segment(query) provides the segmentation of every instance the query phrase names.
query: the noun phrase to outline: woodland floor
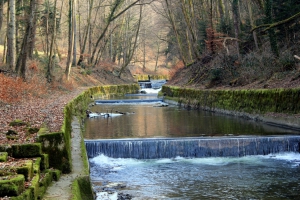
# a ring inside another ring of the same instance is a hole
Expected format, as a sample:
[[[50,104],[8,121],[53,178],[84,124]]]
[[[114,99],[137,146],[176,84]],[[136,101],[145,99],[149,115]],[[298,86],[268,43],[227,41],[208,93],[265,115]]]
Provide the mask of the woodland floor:
[[[63,110],[66,104],[85,90],[90,87],[98,85],[111,85],[133,83],[133,78],[126,73],[119,78],[107,71],[101,71],[96,69],[91,75],[82,74],[81,69],[73,68],[71,73],[71,77],[69,83],[58,83],[44,87],[36,83],[36,78],[30,83],[23,85],[15,78],[11,78],[7,81],[7,77],[0,73],[0,145],[6,144],[25,143],[31,143],[36,141],[36,134],[28,134],[26,130],[27,125],[21,126],[9,126],[9,123],[15,120],[20,120],[30,125],[30,127],[37,127],[35,128],[47,127],[50,132],[60,131],[61,126],[63,122]],[[9,130],[14,130],[18,135],[13,139],[7,139],[6,134]],[[9,90],[7,89],[13,85],[20,88],[13,88]]]

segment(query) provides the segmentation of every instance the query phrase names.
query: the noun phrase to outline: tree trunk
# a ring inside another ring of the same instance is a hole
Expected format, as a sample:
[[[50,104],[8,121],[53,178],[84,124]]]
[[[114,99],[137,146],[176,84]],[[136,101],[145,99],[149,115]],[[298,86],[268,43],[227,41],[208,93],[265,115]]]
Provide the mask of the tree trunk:
[[[50,35],[49,30],[49,13],[50,15],[49,6],[50,8],[49,0],[47,0],[47,9],[46,22],[45,35],[46,43],[45,41],[46,45],[46,54],[48,57],[49,53],[49,33]]]
[[[225,8],[223,0],[219,0],[218,6],[219,10],[219,13],[221,21],[224,20],[225,14],[225,10],[224,12]]]
[[[184,17],[186,24],[188,28],[187,37],[187,42],[189,47],[190,57],[191,55],[191,60],[197,59],[199,58],[197,44],[197,38],[195,32],[194,28],[193,30],[192,22],[191,20],[193,16],[192,15],[192,10],[189,9],[185,4],[185,0],[181,0],[181,9],[184,15]],[[191,42],[188,36],[191,35]]]
[[[16,66],[16,27],[15,8],[15,0],[9,0],[9,8],[8,6],[9,12],[9,18],[7,32],[8,30],[7,39],[7,62],[9,66],[10,69],[14,71]]]
[[[268,30],[269,39],[270,41],[271,49],[273,53],[276,57],[279,57],[279,52],[277,44],[277,40],[275,30],[272,28]],[[268,24],[272,24],[273,20],[272,13],[272,7],[273,1],[271,0],[266,0],[265,5],[265,16],[266,14],[265,23]]]
[[[251,28],[254,28],[255,27],[254,23],[253,16],[252,8],[250,2],[251,4],[251,0],[247,0],[247,4],[249,15],[249,17]],[[256,31],[252,31],[254,32],[252,33],[256,49],[257,50],[259,50],[258,44]]]
[[[31,38],[29,42],[28,53],[28,55],[29,59],[33,59],[33,54],[35,46],[35,44],[36,38],[35,40],[37,25],[37,16],[35,13],[34,16],[32,24],[32,29],[31,34],[32,34],[30,38]],[[37,5],[35,5],[35,10],[36,8],[35,12],[38,12],[36,11],[37,9]],[[36,4],[38,3],[37,1]]]
[[[168,13],[168,18],[170,22],[176,38],[179,50],[179,53],[182,60],[185,66],[187,63],[187,62],[185,54],[183,53],[184,51],[183,49],[181,40],[179,35],[178,32],[176,25],[174,21],[174,17],[172,12],[171,11],[171,10],[168,0],[165,0],[166,4],[166,8]]]
[[[74,6],[73,4],[73,29],[74,35],[73,44],[74,42],[73,47],[73,58],[72,65],[75,66],[76,66],[77,59],[76,61],[76,59],[77,55],[76,57],[77,51],[77,31],[76,16],[76,12],[77,4],[76,6],[77,1],[75,0],[73,2]]]
[[[74,41],[74,37],[73,20],[73,4],[74,0],[69,0],[69,23],[68,40],[68,51],[66,67],[65,76],[66,74],[66,79],[69,80],[69,78],[71,70],[73,50]]]
[[[94,62],[97,50],[101,41],[104,37],[106,33],[111,22],[118,18],[120,16],[133,6],[137,4],[140,0],[136,0],[134,1],[116,15],[114,14],[116,13],[118,8],[120,7],[123,2],[124,1],[116,0],[115,0],[111,7],[109,15],[107,19],[107,22],[102,32],[98,38],[94,46],[94,48],[91,55],[90,62],[91,63],[96,64],[92,62]]]
[[[2,63],[6,63],[6,59],[7,49],[7,33],[5,34],[4,47],[3,52],[2,57],[3,55],[2,59]]]
[[[36,11],[37,4],[36,6],[36,0],[30,0],[30,12],[26,29],[22,44],[21,49],[21,51],[18,58],[16,68],[19,75],[20,76],[24,79],[26,78],[26,64],[28,56],[29,44],[33,38],[32,38],[34,27],[34,22]]]
[[[53,23],[52,27],[53,27],[52,37],[51,40],[49,52],[49,57],[48,61],[47,72],[46,76],[48,83],[52,82],[53,80],[52,81],[53,74],[52,74],[54,63],[55,53],[53,56],[54,51],[54,47],[56,38],[56,10],[57,0],[55,0],[54,5],[54,12],[53,17],[54,15]]]
[[[85,33],[83,37],[83,42],[80,49],[80,54],[79,59],[77,63],[77,65],[81,65],[81,64],[83,61],[83,55],[85,51],[87,40],[89,37],[91,40],[91,34],[90,36],[91,30],[91,20],[92,14],[93,2],[94,2],[93,0],[89,0],[88,12],[87,27],[85,32],[83,33]],[[99,10],[99,7],[98,8]],[[89,52],[90,54],[90,51]]]
[[[133,46],[131,50],[132,51],[129,51],[125,61],[124,62],[122,66],[118,75],[119,79],[120,78],[122,73],[124,70],[128,65],[131,61],[135,52],[137,46],[138,36],[140,31],[140,27],[142,19],[143,7],[144,6],[140,5],[140,12],[139,19],[136,32]]]
[[[155,63],[155,74],[157,72],[158,62],[160,51],[160,44],[158,40],[157,43],[157,49]]]
[[[3,15],[4,17],[3,12],[4,0],[0,0],[0,32],[1,32],[3,20]]]
[[[232,8],[233,16],[234,26],[235,38],[238,39],[239,37],[239,32],[240,28],[239,23],[240,25],[239,13],[238,0],[233,0],[232,4]],[[240,57],[239,50],[239,45],[238,40],[235,40],[235,44],[238,57]]]

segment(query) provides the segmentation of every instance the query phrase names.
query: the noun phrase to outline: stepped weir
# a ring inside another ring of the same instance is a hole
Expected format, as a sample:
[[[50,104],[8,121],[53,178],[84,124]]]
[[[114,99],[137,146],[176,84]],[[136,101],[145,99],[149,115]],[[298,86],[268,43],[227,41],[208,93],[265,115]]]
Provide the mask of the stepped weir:
[[[239,157],[251,155],[265,155],[274,153],[289,152],[299,152],[300,140],[300,136],[270,136],[266,137],[262,136],[256,137],[244,137],[241,136],[237,137],[210,137],[188,138],[160,138],[138,139],[109,139],[89,140],[85,140],[86,149],[89,158],[97,156],[101,154],[114,158],[124,158],[147,159],[169,158],[182,157],[192,158],[211,157]]]

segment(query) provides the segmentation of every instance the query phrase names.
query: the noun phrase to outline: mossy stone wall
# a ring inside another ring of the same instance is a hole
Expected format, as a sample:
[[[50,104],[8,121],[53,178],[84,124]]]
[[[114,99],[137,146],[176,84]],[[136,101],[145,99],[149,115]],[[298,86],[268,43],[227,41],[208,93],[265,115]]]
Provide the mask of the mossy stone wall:
[[[82,176],[84,177],[80,177],[75,180],[72,185],[72,191],[73,197],[72,195],[72,200],[89,200],[94,199],[91,182],[89,176]]]
[[[71,136],[72,128],[71,124],[72,122],[73,116],[85,116],[85,112],[88,108],[88,106],[92,101],[91,97],[99,95],[111,95],[118,94],[133,93],[137,92],[139,88],[138,84],[133,84],[131,85],[122,85],[100,86],[90,88],[75,98],[65,106],[64,111],[64,121],[60,132],[54,133],[47,133],[47,132],[39,134],[39,140],[42,144],[42,152],[49,155],[49,166],[60,170],[64,173],[68,173],[72,171],[71,154]]]
[[[171,86],[163,86],[162,91],[166,96],[166,98],[172,99],[192,107],[205,109],[209,110],[220,109],[233,111],[244,112],[252,114],[261,114],[269,112],[288,113],[299,113],[300,109],[300,89],[274,89],[240,90],[204,90],[190,89]]]
[[[135,80],[138,81],[145,81],[149,80],[149,78],[152,80],[162,80],[166,79],[164,80],[169,80],[169,76],[167,75],[152,75],[142,74],[140,75],[134,75]]]
[[[86,110],[88,109],[88,105],[93,101],[90,97],[105,95],[120,95],[128,93],[136,93],[140,89],[138,84],[134,84],[130,85],[122,85],[100,86],[91,88],[85,91],[66,105],[65,110],[65,120],[62,129],[65,133],[67,138],[69,138],[69,134],[71,134],[71,125],[73,115],[80,116],[86,116]],[[83,174],[87,173],[86,175],[79,177],[73,182],[72,187],[72,194],[73,192],[72,200],[85,200],[94,199],[88,169],[83,169]],[[82,159],[86,168],[88,168],[88,164],[84,142],[82,140],[81,150],[83,155]]]
[[[57,132],[55,133],[51,133],[39,135],[39,141],[43,144],[42,147],[42,151],[47,153],[49,157],[49,166],[52,168],[58,169],[62,171],[63,173],[67,173],[71,172],[71,167],[69,154],[68,149],[66,146],[65,138],[63,133],[61,132]]]

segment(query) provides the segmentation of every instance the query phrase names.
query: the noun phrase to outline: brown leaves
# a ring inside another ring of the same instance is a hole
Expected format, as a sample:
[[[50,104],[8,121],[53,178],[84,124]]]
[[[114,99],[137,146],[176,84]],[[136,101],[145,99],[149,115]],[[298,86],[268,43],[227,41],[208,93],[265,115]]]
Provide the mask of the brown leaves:
[[[80,89],[72,91],[62,91],[50,89],[38,81],[33,84],[33,82],[27,83],[18,78],[14,80],[12,77],[7,77],[0,73],[0,102],[3,102],[0,105],[0,144],[29,143],[35,142],[37,134],[27,134],[28,127],[24,126],[13,127],[9,126],[9,123],[17,119],[21,120],[33,127],[39,128],[46,125],[50,132],[60,131],[64,119],[63,110],[67,102],[71,100],[81,93],[83,89]],[[13,139],[8,140],[5,134],[9,130],[13,130],[19,134]]]
[[[0,74],[0,101],[4,102],[5,103],[12,103],[19,102],[29,97],[33,97],[40,96],[46,93],[46,86],[39,80],[38,76],[34,76],[30,78],[32,79],[26,81],[25,83],[22,78],[5,76],[4,74]]]

